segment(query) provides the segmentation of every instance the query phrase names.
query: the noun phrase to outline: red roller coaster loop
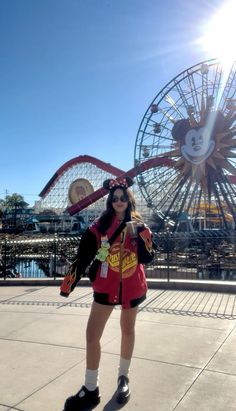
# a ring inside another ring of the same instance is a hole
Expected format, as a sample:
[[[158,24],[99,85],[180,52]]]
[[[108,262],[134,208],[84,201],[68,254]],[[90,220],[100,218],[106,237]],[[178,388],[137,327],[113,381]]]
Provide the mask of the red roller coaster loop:
[[[73,166],[82,163],[86,163],[86,162],[94,165],[103,170],[116,176],[118,176],[123,173],[124,173],[124,171],[113,166],[109,163],[106,163],[94,157],[87,155],[81,155],[70,160],[65,163],[59,168],[48,182],[40,193],[39,196],[43,198],[50,192],[52,188],[63,174],[69,169]]]

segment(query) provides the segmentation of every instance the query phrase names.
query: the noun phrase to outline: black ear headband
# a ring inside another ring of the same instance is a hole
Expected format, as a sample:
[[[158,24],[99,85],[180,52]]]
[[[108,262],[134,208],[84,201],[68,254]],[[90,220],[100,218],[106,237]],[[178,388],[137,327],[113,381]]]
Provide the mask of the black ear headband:
[[[134,181],[128,176],[124,177],[123,177],[115,179],[108,179],[103,182],[103,188],[108,189],[106,190],[111,190],[118,187],[127,188],[133,185],[134,183]]]

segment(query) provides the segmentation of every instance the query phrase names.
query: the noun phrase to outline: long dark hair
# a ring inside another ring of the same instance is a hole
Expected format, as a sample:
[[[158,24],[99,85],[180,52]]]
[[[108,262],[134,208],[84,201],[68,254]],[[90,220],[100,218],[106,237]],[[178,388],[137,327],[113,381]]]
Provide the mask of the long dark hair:
[[[112,200],[114,192],[116,189],[120,189],[123,191],[123,195],[128,198],[128,206],[126,210],[125,215],[124,221],[126,222],[131,220],[133,216],[134,217],[141,219],[141,216],[136,211],[136,204],[135,199],[133,194],[130,190],[120,186],[117,186],[110,190],[106,203],[106,209],[102,214],[99,220],[98,229],[98,230],[102,235],[106,234],[106,233],[110,226],[112,222],[112,220],[115,214],[115,211],[112,204]]]

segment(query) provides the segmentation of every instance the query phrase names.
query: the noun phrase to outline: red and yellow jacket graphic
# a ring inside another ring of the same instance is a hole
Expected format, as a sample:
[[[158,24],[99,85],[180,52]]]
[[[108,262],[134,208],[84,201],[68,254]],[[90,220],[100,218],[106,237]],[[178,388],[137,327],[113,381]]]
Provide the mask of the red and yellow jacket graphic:
[[[104,268],[103,263],[95,259],[95,263],[94,277],[91,281],[95,293],[101,295],[109,304],[116,304],[120,299],[120,291],[122,287],[121,300],[123,308],[128,308],[132,307],[132,302],[145,296],[147,289],[147,283],[143,265],[142,263],[145,255],[145,264],[148,257],[151,256],[150,251],[152,247],[152,235],[149,229],[144,225],[138,234],[139,238],[131,238],[125,227],[116,238],[110,248],[105,263],[106,265],[105,276],[102,270]],[[98,230],[98,219],[86,230],[81,239],[78,250],[77,256],[72,265],[70,270],[64,279],[61,285],[61,295],[65,296],[69,296],[82,276],[85,276],[86,269],[94,259],[97,252],[101,245],[102,237]],[[120,221],[114,216],[111,226],[108,230],[107,235],[107,239],[111,238],[120,225]]]
[[[122,283],[122,304],[123,308],[130,308],[131,304],[131,301],[141,297],[146,293],[147,287],[146,278],[143,265],[138,262],[138,243],[137,239],[131,238],[125,228],[110,247],[108,256],[106,260],[108,267],[106,278],[101,277],[101,264],[98,270],[93,286],[94,291],[97,293],[107,294],[109,303],[116,303],[119,298],[120,286]],[[110,238],[112,234],[118,227],[120,223],[118,219],[115,217],[112,224],[107,233],[107,237]],[[96,236],[99,247],[101,242],[101,236],[97,229],[97,222],[90,227],[90,229]]]

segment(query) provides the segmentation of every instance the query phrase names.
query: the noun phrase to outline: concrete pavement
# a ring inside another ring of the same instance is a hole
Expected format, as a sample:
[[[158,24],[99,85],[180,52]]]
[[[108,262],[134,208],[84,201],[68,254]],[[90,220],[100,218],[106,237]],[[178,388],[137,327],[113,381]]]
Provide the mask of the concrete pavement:
[[[96,407],[96,411],[115,411],[122,408],[127,411],[236,411],[236,298],[235,294],[186,290],[149,289],[148,298],[141,306],[137,321],[136,334],[136,343],[130,376],[132,394],[129,402],[123,407],[116,404],[114,396],[116,386],[120,339],[119,319],[120,309],[115,308],[106,327],[102,340],[102,356],[100,370],[100,379],[101,403]],[[85,359],[85,330],[92,300],[92,291],[90,287],[78,286],[68,299],[60,298],[58,286],[36,285],[9,286],[1,285],[0,293],[0,411],[14,410],[23,411],[62,411],[65,398],[78,390],[84,381]]]

